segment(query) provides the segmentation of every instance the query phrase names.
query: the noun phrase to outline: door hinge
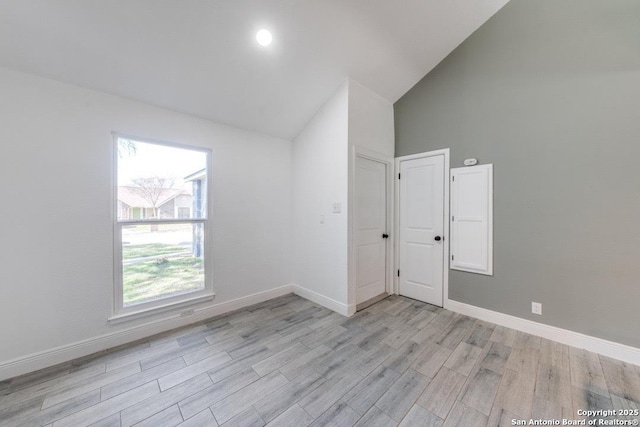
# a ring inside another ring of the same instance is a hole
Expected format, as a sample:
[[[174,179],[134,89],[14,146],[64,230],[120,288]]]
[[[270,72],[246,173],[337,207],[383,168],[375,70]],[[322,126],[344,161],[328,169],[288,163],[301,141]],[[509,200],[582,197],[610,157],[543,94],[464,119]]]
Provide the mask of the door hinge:
[[[401,175],[400,172],[398,175],[398,179],[401,179]]]
[[[455,219],[455,216],[452,216],[452,223]]]
[[[452,176],[452,181],[455,181],[455,176]]]
[[[451,259],[454,260],[454,255],[453,256],[452,254]]]
[[[397,276],[400,277],[400,271],[398,268],[397,272]]]

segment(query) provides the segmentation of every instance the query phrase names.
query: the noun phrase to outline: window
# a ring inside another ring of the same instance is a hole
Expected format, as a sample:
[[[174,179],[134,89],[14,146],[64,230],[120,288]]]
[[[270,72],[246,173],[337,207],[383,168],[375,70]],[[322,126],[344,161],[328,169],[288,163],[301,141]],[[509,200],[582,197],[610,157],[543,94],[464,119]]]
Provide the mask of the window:
[[[212,298],[213,292],[210,277],[210,266],[205,255],[209,254],[208,221],[208,199],[207,195],[210,155],[208,150],[171,144],[148,141],[115,135],[116,185],[115,257],[116,261],[115,314],[112,321],[132,315]]]

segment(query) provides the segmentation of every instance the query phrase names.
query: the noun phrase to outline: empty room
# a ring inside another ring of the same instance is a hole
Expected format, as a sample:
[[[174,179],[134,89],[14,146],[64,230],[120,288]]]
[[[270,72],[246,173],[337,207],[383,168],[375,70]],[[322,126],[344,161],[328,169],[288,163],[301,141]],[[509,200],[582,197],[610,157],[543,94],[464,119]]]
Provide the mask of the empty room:
[[[366,426],[391,426],[640,425],[640,176],[635,161],[640,159],[640,0],[107,0],[0,0],[0,193],[3,197],[0,231],[0,427],[121,426]]]

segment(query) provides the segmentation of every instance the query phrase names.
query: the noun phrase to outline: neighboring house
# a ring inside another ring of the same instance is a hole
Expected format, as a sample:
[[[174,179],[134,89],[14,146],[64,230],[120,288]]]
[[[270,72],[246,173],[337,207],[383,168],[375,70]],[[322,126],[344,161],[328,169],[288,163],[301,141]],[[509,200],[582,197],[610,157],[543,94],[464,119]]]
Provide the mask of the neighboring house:
[[[141,194],[139,187],[129,186],[119,186],[117,198],[118,200],[118,215],[120,219],[146,219],[155,217],[153,204]],[[160,197],[157,204],[158,219],[183,218],[190,218],[192,210],[192,196],[190,190],[166,188],[162,190]]]
[[[185,177],[183,181],[192,183],[192,200],[193,218],[202,218],[203,207],[206,202],[206,169],[202,169]],[[198,257],[203,257],[203,230],[201,224],[195,224],[193,228],[193,256]]]
[[[190,194],[192,194],[192,208],[194,213],[193,217],[198,218],[202,216],[202,212],[203,204],[207,202],[205,197],[206,193],[206,169],[201,169],[185,177],[183,181],[192,183],[192,189]]]

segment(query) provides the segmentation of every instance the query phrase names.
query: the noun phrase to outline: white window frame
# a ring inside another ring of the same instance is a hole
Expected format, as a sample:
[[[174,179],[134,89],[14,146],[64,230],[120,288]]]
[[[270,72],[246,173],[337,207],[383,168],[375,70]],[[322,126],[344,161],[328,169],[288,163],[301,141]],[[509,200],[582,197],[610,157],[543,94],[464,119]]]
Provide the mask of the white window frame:
[[[212,241],[212,227],[210,221],[212,209],[212,157],[210,149],[202,147],[163,141],[154,139],[112,132],[113,142],[112,206],[114,245],[114,287],[112,316],[108,319],[111,324],[185,307],[212,300],[215,296],[213,288]],[[175,148],[198,151],[206,154],[207,180],[204,194],[206,211],[203,218],[185,219],[140,219],[118,220],[118,203],[117,198],[118,176],[118,139],[126,139]],[[122,230],[123,226],[142,224],[174,224],[176,223],[203,224],[204,246],[204,289],[179,295],[164,298],[125,307],[123,301]]]

